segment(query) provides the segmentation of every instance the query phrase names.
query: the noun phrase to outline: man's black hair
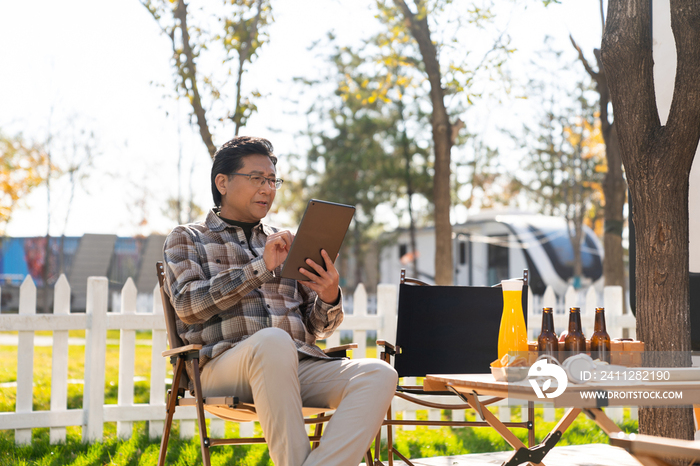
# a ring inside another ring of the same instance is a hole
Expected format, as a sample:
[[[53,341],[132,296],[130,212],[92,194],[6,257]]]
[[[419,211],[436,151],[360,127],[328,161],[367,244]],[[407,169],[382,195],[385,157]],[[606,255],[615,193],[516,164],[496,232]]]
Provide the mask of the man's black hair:
[[[218,190],[215,183],[215,179],[218,174],[222,174],[229,175],[238,171],[243,165],[243,158],[247,156],[258,155],[263,155],[269,157],[275,167],[277,162],[272,144],[267,139],[248,136],[238,136],[225,143],[219,148],[215,154],[211,174],[211,187],[214,203],[217,207],[221,206],[222,199],[221,194]]]

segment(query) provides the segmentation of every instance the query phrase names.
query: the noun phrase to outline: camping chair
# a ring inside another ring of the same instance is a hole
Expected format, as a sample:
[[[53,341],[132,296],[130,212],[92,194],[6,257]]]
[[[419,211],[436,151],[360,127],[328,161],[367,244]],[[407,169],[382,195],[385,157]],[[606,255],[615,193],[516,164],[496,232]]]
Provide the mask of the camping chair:
[[[397,331],[395,346],[381,339],[376,344],[384,348],[380,358],[391,364],[392,355],[399,377],[423,377],[428,374],[489,373],[490,363],[497,359],[497,344],[503,305],[502,291],[499,284],[495,287],[461,286],[431,286],[418,280],[406,277],[402,268],[399,293]],[[486,422],[468,421],[393,420],[390,407],[384,424],[387,428],[388,465],[393,466],[393,455],[397,456],[409,466],[413,464],[394,447],[392,439],[392,425],[465,426],[489,426]],[[397,387],[396,396],[426,408],[454,410],[470,409],[469,404],[448,404],[429,402],[421,399],[415,395],[455,396],[453,392],[425,392],[422,386],[405,386],[400,383]],[[527,421],[503,423],[506,427],[527,428],[529,446],[534,445],[534,404],[529,402]],[[524,270],[523,278],[523,308],[527,318],[528,271]],[[375,459],[379,465],[379,435],[375,444]],[[486,406],[503,398],[492,398],[479,403]]]
[[[164,465],[174,413],[177,408],[184,406],[194,406],[196,410],[203,462],[205,466],[210,466],[210,454],[209,450],[211,446],[267,443],[264,437],[226,439],[222,438],[209,438],[204,411],[224,420],[238,422],[257,421],[257,416],[254,404],[240,402],[236,395],[203,398],[202,393],[198,361],[201,344],[184,345],[178,334],[176,324],[177,315],[164,289],[164,267],[162,261],[157,261],[156,266],[170,349],[161,353],[165,357],[169,357],[173,368],[172,388],[168,392],[166,404],[166,417],[159,455],[158,466]],[[314,449],[319,445],[322,432],[322,423],[327,422],[331,416],[326,414],[327,408],[304,407],[305,424],[315,424],[314,433],[308,437]],[[358,344],[353,343],[326,349],[324,353],[337,357],[344,357],[348,349],[357,348]],[[193,377],[194,393],[190,392],[193,397],[186,397],[190,380],[184,366],[186,361],[193,361]],[[368,450],[366,457],[371,462],[371,454]]]

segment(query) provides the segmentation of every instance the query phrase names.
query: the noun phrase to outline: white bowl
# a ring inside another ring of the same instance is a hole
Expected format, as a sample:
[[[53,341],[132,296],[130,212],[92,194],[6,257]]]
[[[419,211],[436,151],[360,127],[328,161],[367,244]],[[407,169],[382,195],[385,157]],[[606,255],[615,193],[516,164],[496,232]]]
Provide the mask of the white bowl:
[[[525,379],[528,375],[529,367],[491,367],[491,371],[496,381],[505,382],[514,382],[519,381]]]

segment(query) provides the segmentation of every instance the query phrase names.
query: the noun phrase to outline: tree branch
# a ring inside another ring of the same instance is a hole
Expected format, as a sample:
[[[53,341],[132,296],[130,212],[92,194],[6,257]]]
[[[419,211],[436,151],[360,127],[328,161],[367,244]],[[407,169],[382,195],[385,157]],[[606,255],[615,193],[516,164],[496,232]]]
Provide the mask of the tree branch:
[[[600,96],[599,103],[601,126],[601,130],[607,143],[612,125],[609,118],[608,111],[608,104],[610,99],[607,79],[600,55],[600,49],[595,49],[594,51],[599,71],[594,71],[586,59],[581,49],[570,34],[570,41],[578,53],[579,59],[587,72],[596,84]]]
[[[631,157],[646,147],[661,128],[656,102],[653,78],[653,66],[651,28],[651,7],[648,1],[623,0],[609,3],[608,16],[601,46],[601,56],[610,89],[615,115],[615,122],[625,167],[630,172],[646,169],[635,163]]]
[[[695,0],[671,0],[671,25],[676,45],[677,57],[677,65],[672,102],[667,124],[668,129],[674,138],[674,145],[680,149],[676,153],[685,155],[682,161],[684,169],[690,170],[700,134],[700,79],[700,46],[700,10]]]
[[[589,74],[594,81],[598,81],[598,73],[593,70],[586,59],[581,49],[578,45],[571,34],[569,37],[572,44],[578,53],[579,60],[580,60],[588,74]]]
[[[427,16],[420,17],[412,12],[404,0],[394,0],[394,2],[400,9],[406,19],[406,22],[413,36],[418,44],[429,81],[431,85],[431,99],[438,98],[436,94],[439,92],[439,98],[441,102],[444,92],[442,87],[439,63],[437,59],[437,51],[431,39],[429,28],[427,21]]]

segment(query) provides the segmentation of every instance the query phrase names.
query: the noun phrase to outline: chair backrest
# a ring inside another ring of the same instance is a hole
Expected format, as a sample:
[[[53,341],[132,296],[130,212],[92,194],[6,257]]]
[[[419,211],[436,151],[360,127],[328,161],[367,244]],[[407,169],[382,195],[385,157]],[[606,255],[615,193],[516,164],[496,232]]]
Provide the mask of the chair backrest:
[[[700,351],[700,273],[689,272],[689,300],[691,331],[691,347],[693,351]]]
[[[164,265],[162,261],[158,261],[156,264],[156,268],[159,285],[159,289],[164,312],[164,316],[166,325],[166,330],[170,349],[175,349],[184,346],[184,342],[180,338],[177,329],[177,315],[168,296],[165,292],[164,286],[165,280]],[[186,371],[183,371],[180,381],[180,388],[187,390],[188,388],[189,379]]]
[[[429,373],[437,374],[460,373],[488,373],[491,362],[497,359],[498,336],[503,308],[503,300],[501,286],[492,287],[470,286],[419,286],[425,284],[414,279],[406,278],[403,270],[400,284],[396,343],[398,350],[393,364],[400,377],[413,376],[424,376]],[[523,304],[524,314],[527,324],[528,274],[525,269],[523,280]]]

